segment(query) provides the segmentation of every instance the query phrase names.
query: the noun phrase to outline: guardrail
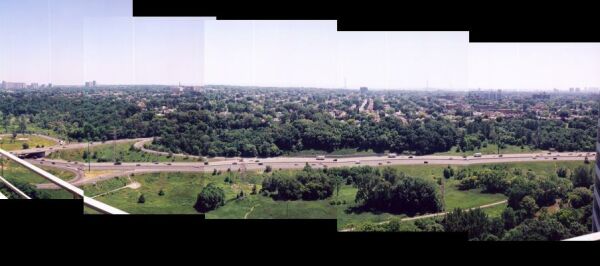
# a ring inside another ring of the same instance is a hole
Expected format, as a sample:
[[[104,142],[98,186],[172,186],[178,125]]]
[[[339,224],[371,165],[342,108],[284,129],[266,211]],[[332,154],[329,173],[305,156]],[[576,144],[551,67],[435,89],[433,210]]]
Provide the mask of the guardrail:
[[[32,164],[26,161],[21,159],[14,155],[4,150],[0,149],[0,155],[1,155],[18,164],[34,172],[52,183],[65,190],[72,194],[74,198],[83,200],[84,205],[101,213],[108,214],[128,214],[123,211],[98,201],[85,196],[83,190],[55,176]],[[1,182],[2,181],[14,191],[15,187],[6,180],[2,178]],[[28,195],[24,195],[25,199],[29,199]],[[22,196],[18,191],[18,188],[16,192]]]

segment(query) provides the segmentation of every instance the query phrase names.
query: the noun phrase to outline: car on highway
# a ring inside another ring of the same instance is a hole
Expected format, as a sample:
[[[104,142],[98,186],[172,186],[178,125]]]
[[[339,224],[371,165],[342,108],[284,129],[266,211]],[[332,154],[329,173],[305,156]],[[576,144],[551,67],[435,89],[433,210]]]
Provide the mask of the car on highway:
[[[335,162],[339,161],[338,160],[337,158],[332,160]]]
[[[413,157],[412,155],[407,157],[410,159],[414,158]]]
[[[138,165],[138,167],[142,165],[138,164],[136,164],[137,167]]]
[[[261,162],[259,162],[258,165],[263,165],[263,163]]]
[[[424,161],[424,164],[428,164],[428,161]]]
[[[358,160],[354,162],[356,163],[354,164],[360,164],[362,163]]]

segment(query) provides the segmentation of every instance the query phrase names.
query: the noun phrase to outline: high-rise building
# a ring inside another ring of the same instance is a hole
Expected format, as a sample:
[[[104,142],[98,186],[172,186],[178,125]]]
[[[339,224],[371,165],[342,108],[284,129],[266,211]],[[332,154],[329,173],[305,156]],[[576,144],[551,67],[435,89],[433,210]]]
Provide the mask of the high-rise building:
[[[10,82],[2,81],[1,89],[22,89],[26,87],[26,84],[24,83]]]
[[[368,88],[366,87],[360,87],[360,93],[367,93],[368,92]]]

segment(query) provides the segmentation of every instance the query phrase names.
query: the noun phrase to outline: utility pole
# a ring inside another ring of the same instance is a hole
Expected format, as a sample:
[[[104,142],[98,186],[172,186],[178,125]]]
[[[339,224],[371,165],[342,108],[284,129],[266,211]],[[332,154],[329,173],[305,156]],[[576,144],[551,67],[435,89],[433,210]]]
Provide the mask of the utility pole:
[[[113,127],[113,162],[116,162],[116,127]]]
[[[91,159],[90,146],[90,142],[88,139],[88,153],[87,157],[88,161],[88,172],[91,172]]]

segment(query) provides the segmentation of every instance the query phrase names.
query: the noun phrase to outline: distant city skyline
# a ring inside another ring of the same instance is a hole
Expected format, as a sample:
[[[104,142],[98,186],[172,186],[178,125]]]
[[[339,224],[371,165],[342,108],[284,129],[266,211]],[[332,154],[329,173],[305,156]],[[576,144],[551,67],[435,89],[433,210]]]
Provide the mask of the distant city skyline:
[[[363,86],[373,89],[427,89],[469,90],[484,89],[525,90],[567,90],[571,87],[600,87],[600,43],[469,43],[468,32],[337,32],[335,21],[218,21],[213,18],[132,18],[131,0],[3,0],[0,4],[0,81],[63,85],[82,85],[87,81],[96,80],[98,84],[119,85],[178,85],[217,85],[336,88],[358,89]]]

